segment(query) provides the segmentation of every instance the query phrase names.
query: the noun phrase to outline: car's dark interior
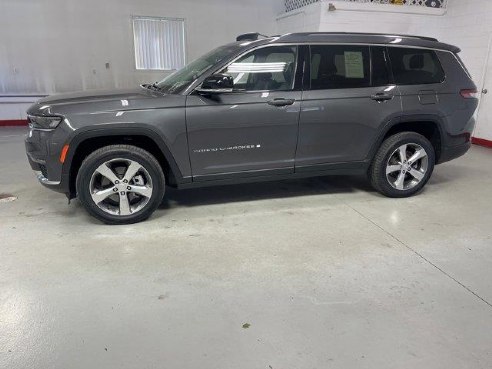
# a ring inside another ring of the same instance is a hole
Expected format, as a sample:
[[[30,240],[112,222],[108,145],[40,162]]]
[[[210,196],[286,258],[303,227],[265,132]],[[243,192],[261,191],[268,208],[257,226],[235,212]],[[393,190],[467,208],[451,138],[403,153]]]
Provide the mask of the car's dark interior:
[[[235,62],[233,71],[226,71],[230,74],[232,74],[235,80],[235,90],[254,91],[263,91],[268,90],[272,91],[279,90],[289,90],[293,88],[296,60],[296,47],[270,47],[256,50],[251,54],[247,55]]]

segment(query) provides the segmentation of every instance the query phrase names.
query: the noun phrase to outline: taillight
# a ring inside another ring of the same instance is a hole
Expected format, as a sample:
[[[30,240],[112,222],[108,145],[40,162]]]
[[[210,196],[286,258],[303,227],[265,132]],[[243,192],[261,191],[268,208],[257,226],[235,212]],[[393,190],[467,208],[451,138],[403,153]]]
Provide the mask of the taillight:
[[[460,91],[460,94],[463,98],[468,99],[474,98],[478,98],[478,91],[475,89],[464,89]]]

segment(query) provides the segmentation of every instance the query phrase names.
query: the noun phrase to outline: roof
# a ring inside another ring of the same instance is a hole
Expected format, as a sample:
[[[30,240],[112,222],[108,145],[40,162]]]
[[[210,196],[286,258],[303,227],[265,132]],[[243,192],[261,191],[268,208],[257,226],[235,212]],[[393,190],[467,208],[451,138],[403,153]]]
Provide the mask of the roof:
[[[394,45],[414,47],[421,47],[449,51],[455,53],[462,51],[458,47],[440,42],[435,38],[411,35],[371,33],[324,32],[304,32],[302,33],[291,33],[279,36],[270,37],[265,39],[266,42],[275,43],[296,43],[300,44],[305,43],[344,43]],[[258,39],[261,35],[258,33],[252,33],[241,35],[241,40],[249,40],[253,41]]]

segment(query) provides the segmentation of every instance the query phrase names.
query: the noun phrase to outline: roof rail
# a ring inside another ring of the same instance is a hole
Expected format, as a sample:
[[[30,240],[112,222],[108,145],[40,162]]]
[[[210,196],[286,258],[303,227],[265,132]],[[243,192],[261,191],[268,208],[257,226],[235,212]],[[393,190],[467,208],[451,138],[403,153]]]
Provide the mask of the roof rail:
[[[430,41],[438,42],[438,39],[430,37],[414,35],[401,34],[383,33],[372,33],[352,32],[309,32],[305,33],[301,33],[299,34],[314,35],[349,35],[372,36],[384,36],[393,37],[412,38]]]
[[[264,35],[257,32],[253,32],[251,33],[247,33],[237,36],[236,41],[254,41],[258,40],[260,36],[263,37],[267,38],[271,36]]]

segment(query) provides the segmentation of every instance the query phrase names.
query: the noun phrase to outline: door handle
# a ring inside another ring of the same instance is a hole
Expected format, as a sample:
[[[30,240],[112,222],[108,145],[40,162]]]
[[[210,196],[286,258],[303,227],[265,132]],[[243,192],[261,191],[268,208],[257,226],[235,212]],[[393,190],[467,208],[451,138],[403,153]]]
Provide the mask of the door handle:
[[[269,101],[268,100],[268,104],[274,106],[279,107],[286,106],[294,104],[295,100],[296,99],[289,99],[280,98]]]
[[[483,94],[487,94],[488,93],[488,89],[483,89],[482,92]]]
[[[371,96],[371,99],[379,102],[383,102],[385,101],[392,100],[394,96],[394,95],[389,94],[385,93],[380,92],[382,93],[376,93],[376,94]]]

